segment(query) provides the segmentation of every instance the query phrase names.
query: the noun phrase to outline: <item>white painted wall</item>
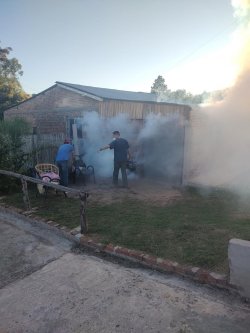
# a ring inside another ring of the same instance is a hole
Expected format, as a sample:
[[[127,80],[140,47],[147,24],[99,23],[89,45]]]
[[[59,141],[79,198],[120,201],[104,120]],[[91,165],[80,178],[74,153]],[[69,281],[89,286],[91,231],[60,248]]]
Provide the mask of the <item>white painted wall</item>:
[[[229,243],[228,253],[230,272],[230,283],[236,286],[242,296],[250,299],[250,241],[243,240],[239,239],[231,239]]]

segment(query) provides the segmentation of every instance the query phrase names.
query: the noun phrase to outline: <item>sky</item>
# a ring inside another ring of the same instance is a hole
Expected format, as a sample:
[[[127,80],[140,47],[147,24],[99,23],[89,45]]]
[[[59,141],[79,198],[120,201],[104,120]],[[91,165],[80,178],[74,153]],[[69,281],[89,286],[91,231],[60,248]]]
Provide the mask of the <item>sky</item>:
[[[170,90],[185,89],[195,94],[225,88],[233,83],[236,71],[231,44],[232,36],[236,24],[231,0],[68,0],[0,0],[0,47],[13,47],[12,57],[16,57],[22,65],[24,73],[20,80],[25,92],[32,94],[46,89],[58,81],[114,89],[149,92],[154,80],[162,74]]]

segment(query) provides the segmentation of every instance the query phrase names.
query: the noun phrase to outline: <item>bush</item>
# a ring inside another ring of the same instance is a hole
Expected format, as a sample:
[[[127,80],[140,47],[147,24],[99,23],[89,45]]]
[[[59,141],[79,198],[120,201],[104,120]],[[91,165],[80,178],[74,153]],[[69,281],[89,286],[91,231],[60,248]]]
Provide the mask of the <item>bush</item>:
[[[21,119],[10,120],[0,121],[0,169],[21,173],[24,171],[24,166],[26,162],[26,155],[23,150],[23,146],[24,142],[23,139],[24,135],[29,134],[30,130],[30,126],[25,120]],[[14,189],[17,184],[17,180],[6,176],[0,176],[0,186],[1,192],[8,192]]]

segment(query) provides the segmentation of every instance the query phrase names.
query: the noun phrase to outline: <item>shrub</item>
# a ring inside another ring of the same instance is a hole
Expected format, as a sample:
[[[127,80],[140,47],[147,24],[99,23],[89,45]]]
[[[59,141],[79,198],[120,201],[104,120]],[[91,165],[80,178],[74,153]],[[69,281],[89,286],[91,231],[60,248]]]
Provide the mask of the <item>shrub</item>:
[[[24,167],[26,160],[26,155],[23,150],[23,146],[24,142],[23,139],[25,135],[29,134],[30,130],[30,126],[25,120],[21,119],[10,120],[0,121],[0,169],[21,173],[24,171]],[[11,178],[7,176],[0,176],[0,188],[1,192],[5,192],[13,190],[17,183],[16,179]]]

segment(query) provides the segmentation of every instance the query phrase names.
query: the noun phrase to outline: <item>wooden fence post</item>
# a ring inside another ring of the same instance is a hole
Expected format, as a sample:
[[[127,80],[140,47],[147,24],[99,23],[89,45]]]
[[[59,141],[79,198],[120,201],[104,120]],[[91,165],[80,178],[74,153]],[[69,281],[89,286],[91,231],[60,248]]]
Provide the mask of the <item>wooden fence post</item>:
[[[88,193],[84,192],[74,189],[55,184],[51,182],[45,182],[41,179],[33,178],[23,175],[10,171],[0,169],[0,175],[5,175],[19,179],[20,179],[22,185],[23,199],[25,206],[27,210],[31,210],[31,205],[28,193],[28,189],[27,182],[30,182],[36,184],[40,184],[49,188],[52,188],[60,191],[78,194],[80,199],[80,219],[81,233],[86,233],[88,230],[87,220],[86,213],[86,209],[87,199],[89,195]]]
[[[29,210],[31,209],[30,200],[29,201],[28,191],[27,184],[26,179],[25,181],[22,177],[21,179],[22,187],[23,195],[23,199],[26,209]]]
[[[86,214],[86,205],[87,201],[88,193],[79,192],[80,202],[80,220],[81,234],[87,233],[88,229]]]

